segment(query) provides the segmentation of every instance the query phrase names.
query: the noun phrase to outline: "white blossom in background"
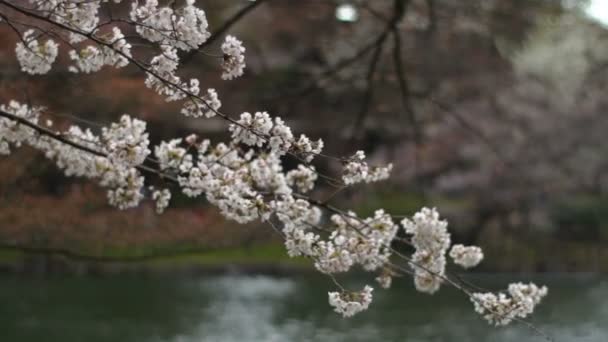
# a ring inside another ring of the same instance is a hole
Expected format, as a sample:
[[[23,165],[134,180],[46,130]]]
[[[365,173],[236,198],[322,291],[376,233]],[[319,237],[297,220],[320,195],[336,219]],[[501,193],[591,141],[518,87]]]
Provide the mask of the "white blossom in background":
[[[482,261],[484,256],[482,251],[480,247],[474,246],[465,246],[461,244],[457,244],[452,246],[449,254],[455,263],[465,268],[471,268],[476,266]]]
[[[273,154],[266,155],[263,155],[253,159],[248,163],[247,171],[255,188],[270,192],[277,195],[289,195],[292,193],[292,189],[288,185],[287,178],[285,174],[279,157]]]
[[[377,210],[372,218],[359,219],[354,212],[349,212],[345,215],[334,214],[330,217],[334,226],[329,241],[321,241],[317,246],[315,258],[315,266],[320,272],[328,274],[346,272],[353,266],[357,264],[367,271],[373,271],[379,269],[387,263],[391,255],[391,244],[399,227],[393,222],[392,217],[381,210]]]
[[[166,96],[166,101],[169,102],[184,99],[187,95],[184,90],[189,90],[191,86],[198,90],[198,80],[191,81],[190,84],[182,83],[181,79],[176,74],[179,64],[179,58],[176,49],[167,45],[163,45],[161,54],[153,57],[150,63],[150,71],[147,72],[145,83],[147,87],[156,91],[159,95]]]
[[[380,167],[378,166],[372,166],[365,181],[368,183],[376,182],[388,179],[389,178],[393,168],[393,165],[394,164],[390,163],[385,166]]]
[[[184,139],[187,144],[191,145],[195,145],[197,142],[199,138],[197,134],[190,134]]]
[[[250,146],[262,146],[265,141],[265,137],[271,131],[273,124],[268,112],[257,112],[252,116],[250,113],[246,112],[241,114],[240,119],[236,122],[239,124],[231,124],[229,130],[232,134],[232,138],[234,142],[238,143],[240,142]]]
[[[130,168],[124,172],[124,175],[119,179],[118,184],[119,186],[113,189],[108,190],[107,196],[110,204],[122,210],[137,207],[144,197],[142,190],[144,183],[144,177],[142,177],[136,169]]]
[[[292,257],[307,255],[314,255],[315,251],[314,249],[320,239],[319,235],[312,232],[301,229],[284,229],[285,236],[287,237],[285,244],[286,249],[289,256]]]
[[[275,122],[273,127],[271,131],[271,137],[269,143],[272,152],[281,155],[285,154],[291,148],[294,138],[290,127],[285,124],[283,120],[279,117],[275,117]]]
[[[328,292],[329,300],[329,304],[334,307],[334,311],[340,314],[344,317],[351,317],[358,313],[368,309],[369,305],[372,301],[372,294],[373,288],[366,285],[362,291],[358,292]]]
[[[214,117],[221,106],[221,102],[215,89],[208,89],[206,94],[202,96],[202,100],[197,98],[191,98],[186,101],[181,111],[183,115],[196,118],[204,116],[204,117],[209,118]]]
[[[185,51],[195,49],[203,43],[209,38],[210,34],[208,30],[208,22],[204,11],[194,5],[196,0],[185,0],[185,6],[176,6],[176,9],[168,6],[159,6],[158,0],[147,0],[142,4],[138,1],[133,2],[130,14],[131,20],[138,23],[136,30],[140,36],[152,42],[161,43],[161,45],[169,45]]]
[[[417,290],[426,293],[433,294],[439,289],[445,274],[446,259],[445,255],[451,243],[450,236],[447,230],[447,221],[439,219],[439,214],[436,209],[424,208],[413,216],[412,220],[405,218],[401,223],[407,233],[412,235],[411,244],[416,248],[410,264],[414,271],[414,279]]]
[[[99,9],[101,2],[108,2],[108,0],[96,1],[60,0],[30,0],[36,9],[45,13],[50,19],[68,27],[87,34],[93,32],[99,22]],[[73,32],[69,32],[69,44],[75,44],[81,42],[86,39],[86,36]],[[114,0],[115,3],[119,3],[121,0]]]
[[[107,158],[96,156],[79,150],[70,146],[64,146],[60,144],[49,141],[49,146],[43,145],[38,147],[46,152],[47,158],[54,160],[59,168],[63,170],[66,176],[84,177],[92,179],[97,178],[101,178],[101,182],[108,185],[114,182],[114,176],[118,174]],[[74,125],[69,127],[65,135],[71,141],[76,142],[91,149],[96,150],[101,148],[100,138],[89,129],[83,129],[78,126]]]
[[[242,45],[242,42],[235,38],[235,36],[227,35],[221,47],[223,54],[223,59],[222,66],[223,72],[221,77],[225,80],[230,80],[242,76],[245,66],[245,49]]]
[[[357,229],[358,233],[364,237],[366,242],[361,247],[361,244],[357,247],[358,255],[357,261],[365,270],[372,271],[379,269],[387,263],[392,253],[391,248],[391,244],[397,233],[399,226],[393,220],[390,214],[386,213],[382,208],[374,212],[374,216],[364,219],[361,228]]]
[[[506,325],[515,319],[523,319],[533,312],[535,308],[547,294],[548,290],[545,286],[539,287],[533,283],[527,284],[519,283],[509,284],[508,291],[508,295],[504,293],[474,293],[471,298],[476,311],[480,314],[491,324],[498,326]]]
[[[171,193],[169,189],[155,190],[152,186],[150,189],[152,192],[152,198],[155,202],[155,206],[157,214],[162,214],[168,206],[171,198]]]
[[[39,74],[45,74],[49,72],[58,55],[58,44],[49,38],[44,44],[40,44],[34,35],[34,30],[27,30],[22,37],[22,42],[17,43],[15,51],[17,59],[21,67],[21,70],[32,75]]]
[[[10,155],[10,145],[17,147],[19,147],[24,143],[32,141],[35,131],[30,128],[5,118],[0,118],[0,155]],[[0,104],[0,110],[4,111],[34,123],[38,123],[41,108],[30,108],[26,105],[23,105],[16,101],[10,101],[8,105]]]
[[[99,48],[93,45],[87,46],[79,51],[71,49],[69,53],[70,59],[76,63],[68,69],[75,73],[81,72],[86,73],[98,72],[104,66],[112,66],[118,68],[126,67],[130,61],[126,57],[132,57],[131,52],[131,45],[126,40],[119,27],[113,27],[111,34],[103,40],[112,45],[112,48],[105,46]]]
[[[357,151],[346,163],[344,167],[342,179],[345,185],[350,185],[360,183],[362,182],[369,183],[375,182],[387,179],[390,175],[393,165],[389,164],[385,167],[370,167],[365,160],[366,157],[364,151]]]
[[[343,175],[343,182],[347,185],[359,183],[365,180],[368,175],[369,169],[367,163],[364,162],[365,158],[365,153],[362,151],[357,151],[350,161],[345,165]]]
[[[155,147],[154,153],[159,162],[159,166],[161,170],[166,170],[172,168],[177,168],[183,160],[186,154],[186,149],[179,146],[183,139],[174,139],[168,142],[162,142]]]
[[[68,139],[100,154],[96,155],[76,148],[64,143],[39,134],[33,129],[4,118],[0,119],[0,153],[10,153],[8,146],[12,145],[16,147],[26,144],[43,152],[47,158],[53,160],[60,169],[68,176],[75,176],[96,179],[102,187],[108,188],[107,196],[110,204],[120,209],[125,209],[137,206],[143,198],[142,189],[144,182],[144,178],[132,165],[142,160],[142,155],[146,155],[147,135],[142,129],[142,124],[136,122],[133,136],[125,133],[120,129],[126,125],[130,125],[134,122],[127,117],[121,121],[104,130],[106,137],[111,137],[116,148],[114,149],[103,143],[101,139],[89,130],[84,130],[77,126],[72,126],[61,135]],[[33,123],[38,123],[40,110],[12,101],[8,106],[0,105],[0,110],[19,116]],[[122,144],[126,141],[134,142],[135,146],[129,147]],[[107,152],[110,158],[99,156]]]
[[[318,225],[321,219],[321,210],[317,207],[311,205],[308,201],[301,199],[295,199],[290,195],[284,195],[270,202],[269,207],[283,225],[282,230],[285,240],[285,244],[287,251],[290,256],[305,256],[314,257],[318,255],[319,244],[325,243],[323,241],[319,242],[320,236],[310,231],[310,228]]]
[[[392,283],[392,279],[393,279],[391,274],[387,272],[384,272],[374,279],[376,280],[376,281],[382,288],[387,289],[391,287]]]
[[[103,128],[101,137],[105,144],[109,159],[114,163],[121,164],[130,167],[141,165],[150,153],[148,146],[149,144],[148,134],[146,131],[146,122],[137,119],[133,119],[127,115],[123,115],[118,123],[112,123],[109,128]]]
[[[324,143],[322,139],[318,139],[317,141],[313,141],[305,135],[301,134],[298,140],[292,144],[296,154],[300,155],[308,164],[313,160],[315,156],[321,153],[324,147]]]
[[[300,192],[305,193],[311,191],[314,187],[314,183],[317,179],[317,172],[313,166],[308,167],[300,164],[297,169],[292,170],[288,172],[286,176],[287,184],[290,186],[297,188]]]

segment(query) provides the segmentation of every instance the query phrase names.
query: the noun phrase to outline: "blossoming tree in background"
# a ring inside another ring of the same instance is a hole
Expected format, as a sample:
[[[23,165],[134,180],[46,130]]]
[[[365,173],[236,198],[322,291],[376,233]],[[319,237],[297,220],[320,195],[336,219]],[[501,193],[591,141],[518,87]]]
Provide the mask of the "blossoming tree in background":
[[[202,120],[221,120],[230,139],[225,142],[213,142],[194,133],[184,137],[171,137],[153,146],[150,141],[146,122],[134,115],[124,114],[114,123],[97,131],[74,125],[65,130],[56,129],[43,107],[11,101],[0,106],[0,154],[9,155],[14,149],[25,145],[38,150],[68,176],[87,178],[106,189],[109,204],[121,210],[137,207],[144,201],[154,201],[159,215],[170,205],[172,193],[180,192],[189,197],[204,198],[216,207],[226,219],[242,224],[261,220],[283,237],[288,256],[307,257],[318,271],[330,277],[337,287],[337,292],[329,292],[329,303],[337,313],[349,317],[368,308],[373,299],[373,286],[367,285],[361,290],[347,290],[339,283],[336,276],[358,267],[372,274],[381,288],[389,288],[394,276],[411,275],[417,290],[433,295],[444,284],[454,286],[471,300],[476,311],[492,324],[503,325],[526,318],[547,293],[546,287],[520,283],[510,284],[507,290],[499,293],[482,292],[446,271],[447,255],[457,265],[467,269],[477,266],[483,259],[482,249],[476,246],[452,245],[447,221],[441,219],[436,209],[423,208],[410,218],[396,216],[379,208],[372,217],[359,217],[357,213],[314,196],[314,190],[325,183],[340,189],[388,179],[393,165],[370,165],[364,151],[353,151],[349,157],[325,155],[323,141],[293,131],[287,122],[268,112],[254,110],[235,115],[221,111],[222,98],[215,89],[205,89],[203,80],[178,75],[181,59],[199,51],[209,40],[218,38],[209,27],[205,12],[194,0],[172,1],[144,0],[0,0],[0,21],[20,37],[14,52],[23,72],[32,75],[44,75],[54,68],[64,68],[76,74],[94,73],[109,68],[130,68],[140,72],[141,84],[168,101],[180,103],[181,115]],[[245,46],[237,37],[226,35],[219,51],[210,51],[209,58],[217,58],[221,79],[232,82],[246,71]],[[314,165],[320,157],[342,166],[342,174],[322,174]],[[130,7],[126,16],[116,16],[112,7],[126,4]],[[414,255],[406,255],[396,248],[400,243],[414,248]],[[388,23],[386,35],[395,34],[396,19]],[[396,12],[403,11],[406,1],[395,0]],[[295,168],[288,168],[283,162],[288,159],[299,163]],[[64,67],[57,60],[63,53],[70,64]]]

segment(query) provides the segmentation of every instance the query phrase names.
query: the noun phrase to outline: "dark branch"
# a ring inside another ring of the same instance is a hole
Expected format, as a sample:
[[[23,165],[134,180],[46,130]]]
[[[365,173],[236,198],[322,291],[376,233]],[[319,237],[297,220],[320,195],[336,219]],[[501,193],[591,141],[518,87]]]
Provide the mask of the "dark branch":
[[[421,132],[418,121],[411,102],[411,94],[409,84],[406,77],[401,50],[401,37],[398,30],[394,28],[393,33],[394,46],[393,51],[393,59],[400,90],[402,105],[410,123],[413,138],[416,144],[419,145],[422,139]]]
[[[357,139],[357,134],[361,129],[365,121],[365,119],[370,109],[372,103],[374,92],[374,77],[376,73],[377,65],[383,50],[385,40],[382,40],[375,50],[371,60],[366,78],[366,90],[363,99],[361,108],[355,120],[350,140],[353,142]]]
[[[206,47],[212,44],[217,40],[221,38],[230,28],[238,22],[249,13],[267,0],[258,0],[243,8],[242,8],[230,18],[224,22],[222,26],[215,32],[202,44],[196,49],[191,51],[184,55],[181,59],[181,64],[184,65],[190,61],[196,54]]]

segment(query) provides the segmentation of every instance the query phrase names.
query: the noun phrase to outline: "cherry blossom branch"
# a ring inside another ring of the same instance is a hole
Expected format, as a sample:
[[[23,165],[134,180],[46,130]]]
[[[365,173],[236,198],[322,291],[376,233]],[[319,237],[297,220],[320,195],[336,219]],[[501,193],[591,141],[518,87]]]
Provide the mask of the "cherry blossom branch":
[[[0,117],[4,117],[6,118],[33,129],[42,135],[47,136],[57,141],[93,155],[106,158],[109,156],[104,153],[73,141],[61,134],[53,131],[45,127],[36,124],[19,116],[9,113],[3,110],[0,110]],[[177,179],[174,177],[144,165],[138,165],[136,168],[146,173],[150,173],[177,183]]]
[[[373,299],[370,285],[357,292],[345,291],[334,278],[334,274],[347,272],[357,265],[370,272],[383,271],[377,280],[383,288],[390,286],[391,275],[384,270],[399,267],[391,261],[392,255],[401,258],[412,270],[416,287],[419,291],[433,294],[445,282],[464,292],[474,304],[477,311],[493,324],[503,325],[528,315],[546,294],[546,288],[518,283],[509,285],[508,294],[473,293],[452,279],[445,269],[448,254],[457,265],[467,268],[476,266],[483,258],[481,248],[474,246],[452,245],[446,221],[440,219],[437,210],[426,208],[397,224],[393,216],[379,209],[372,217],[360,218],[354,213],[341,210],[327,201],[320,201],[303,194],[314,189],[317,178],[334,179],[317,172],[311,162],[315,155],[343,162],[342,182],[334,182],[337,189],[363,182],[369,183],[387,178],[393,166],[369,167],[361,150],[348,159],[322,155],[323,141],[313,142],[303,134],[297,141],[290,129],[279,117],[273,119],[267,112],[241,113],[239,120],[219,111],[221,104],[214,89],[201,96],[198,78],[185,83],[176,73],[179,66],[178,51],[189,51],[210,42],[205,11],[196,7],[194,0],[188,0],[181,6],[158,7],[158,2],[133,3],[130,24],[142,38],[162,51],[148,63],[131,56],[131,46],[116,25],[107,35],[97,32],[99,1],[92,1],[69,7],[71,0],[57,0],[57,6],[48,9],[48,2],[33,1],[34,9],[25,8],[6,0],[0,0],[0,6],[62,31],[75,44],[89,39],[93,44],[79,52],[72,50],[69,57],[78,63],[71,71],[95,72],[107,65],[119,68],[133,63],[146,77],[145,85],[171,101],[185,101],[182,113],[187,116],[218,116],[229,123],[230,143],[211,146],[208,140],[199,141],[197,136],[187,136],[188,149],[182,148],[183,139],[176,139],[153,146],[158,170],[144,165],[151,153],[145,122],[124,114],[118,122],[102,128],[99,136],[73,125],[66,134],[74,140],[37,124],[40,111],[13,101],[0,112],[0,153],[9,155],[11,146],[18,147],[24,143],[40,150],[69,176],[82,176],[97,180],[108,189],[108,203],[122,209],[136,207],[145,196],[141,193],[147,183],[141,173],[152,173],[177,185],[181,192],[190,197],[205,196],[209,202],[217,206],[226,218],[241,223],[257,220],[270,223],[284,238],[289,256],[304,256],[313,260],[316,269],[332,278],[341,291],[328,293],[330,305],[343,316],[351,316],[367,308]],[[326,74],[332,74],[375,49],[368,75],[371,83],[385,40],[392,34],[395,40],[393,54],[404,102],[410,95],[403,69],[397,25],[409,4],[408,0],[394,0],[394,15],[374,43]],[[16,54],[23,70],[33,74],[47,74],[57,56],[58,44],[49,39],[41,46],[33,30],[27,30],[21,38],[34,38],[17,44]],[[243,74],[245,49],[235,37],[227,36],[222,46],[222,79],[230,80]],[[172,194],[168,189],[154,189],[152,197],[160,214],[167,206]],[[394,241],[404,242],[416,249],[411,258],[392,247]],[[295,169],[286,171],[281,157],[289,154],[302,163]],[[397,237],[400,226],[411,236],[411,241]],[[321,226],[323,211],[331,213],[326,228]],[[102,61],[86,61],[92,55]],[[110,15],[110,23],[119,21]],[[410,103],[403,102],[406,112]],[[283,225],[277,228],[273,220]]]

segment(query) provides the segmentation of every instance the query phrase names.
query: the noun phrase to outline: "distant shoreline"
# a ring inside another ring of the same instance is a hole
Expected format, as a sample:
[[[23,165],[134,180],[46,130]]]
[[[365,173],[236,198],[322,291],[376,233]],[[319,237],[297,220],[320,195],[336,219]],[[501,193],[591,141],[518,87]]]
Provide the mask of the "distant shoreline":
[[[132,249],[124,251],[108,251],[103,254],[96,254],[89,252],[54,253],[55,249],[37,248],[31,250],[0,248],[0,274],[64,275],[118,275],[122,274],[135,275],[215,275],[232,274],[286,276],[311,273],[315,272],[312,261],[304,258],[289,258],[281,244],[267,244],[244,247],[232,247],[208,249],[182,249],[148,250]],[[556,274],[560,273],[577,274],[608,274],[608,265],[603,263],[564,263],[560,262],[550,263],[541,258],[525,264],[515,263],[508,264],[484,262],[471,273]],[[494,260],[500,261],[500,258],[489,258],[488,262]],[[455,273],[463,271],[454,268]]]
[[[173,275],[207,275],[230,274],[260,274],[282,276],[314,272],[312,265],[309,260],[301,258],[289,258],[281,245],[261,245],[253,248],[231,248],[208,250],[204,252],[198,251],[179,250],[160,253],[123,255],[113,254],[99,256],[84,254],[62,254],[45,251],[29,251],[5,249],[0,249],[0,273],[46,275],[58,274],[77,275],[113,275],[117,274],[156,275],[168,274]]]
[[[313,273],[314,269],[310,266],[284,262],[274,263],[244,262],[232,263],[164,265],[157,265],[141,262],[100,262],[61,260],[57,258],[35,261],[31,260],[14,262],[0,262],[0,274],[64,275],[100,276],[123,275],[182,275],[187,276],[232,274],[253,275],[287,276],[300,274]]]

